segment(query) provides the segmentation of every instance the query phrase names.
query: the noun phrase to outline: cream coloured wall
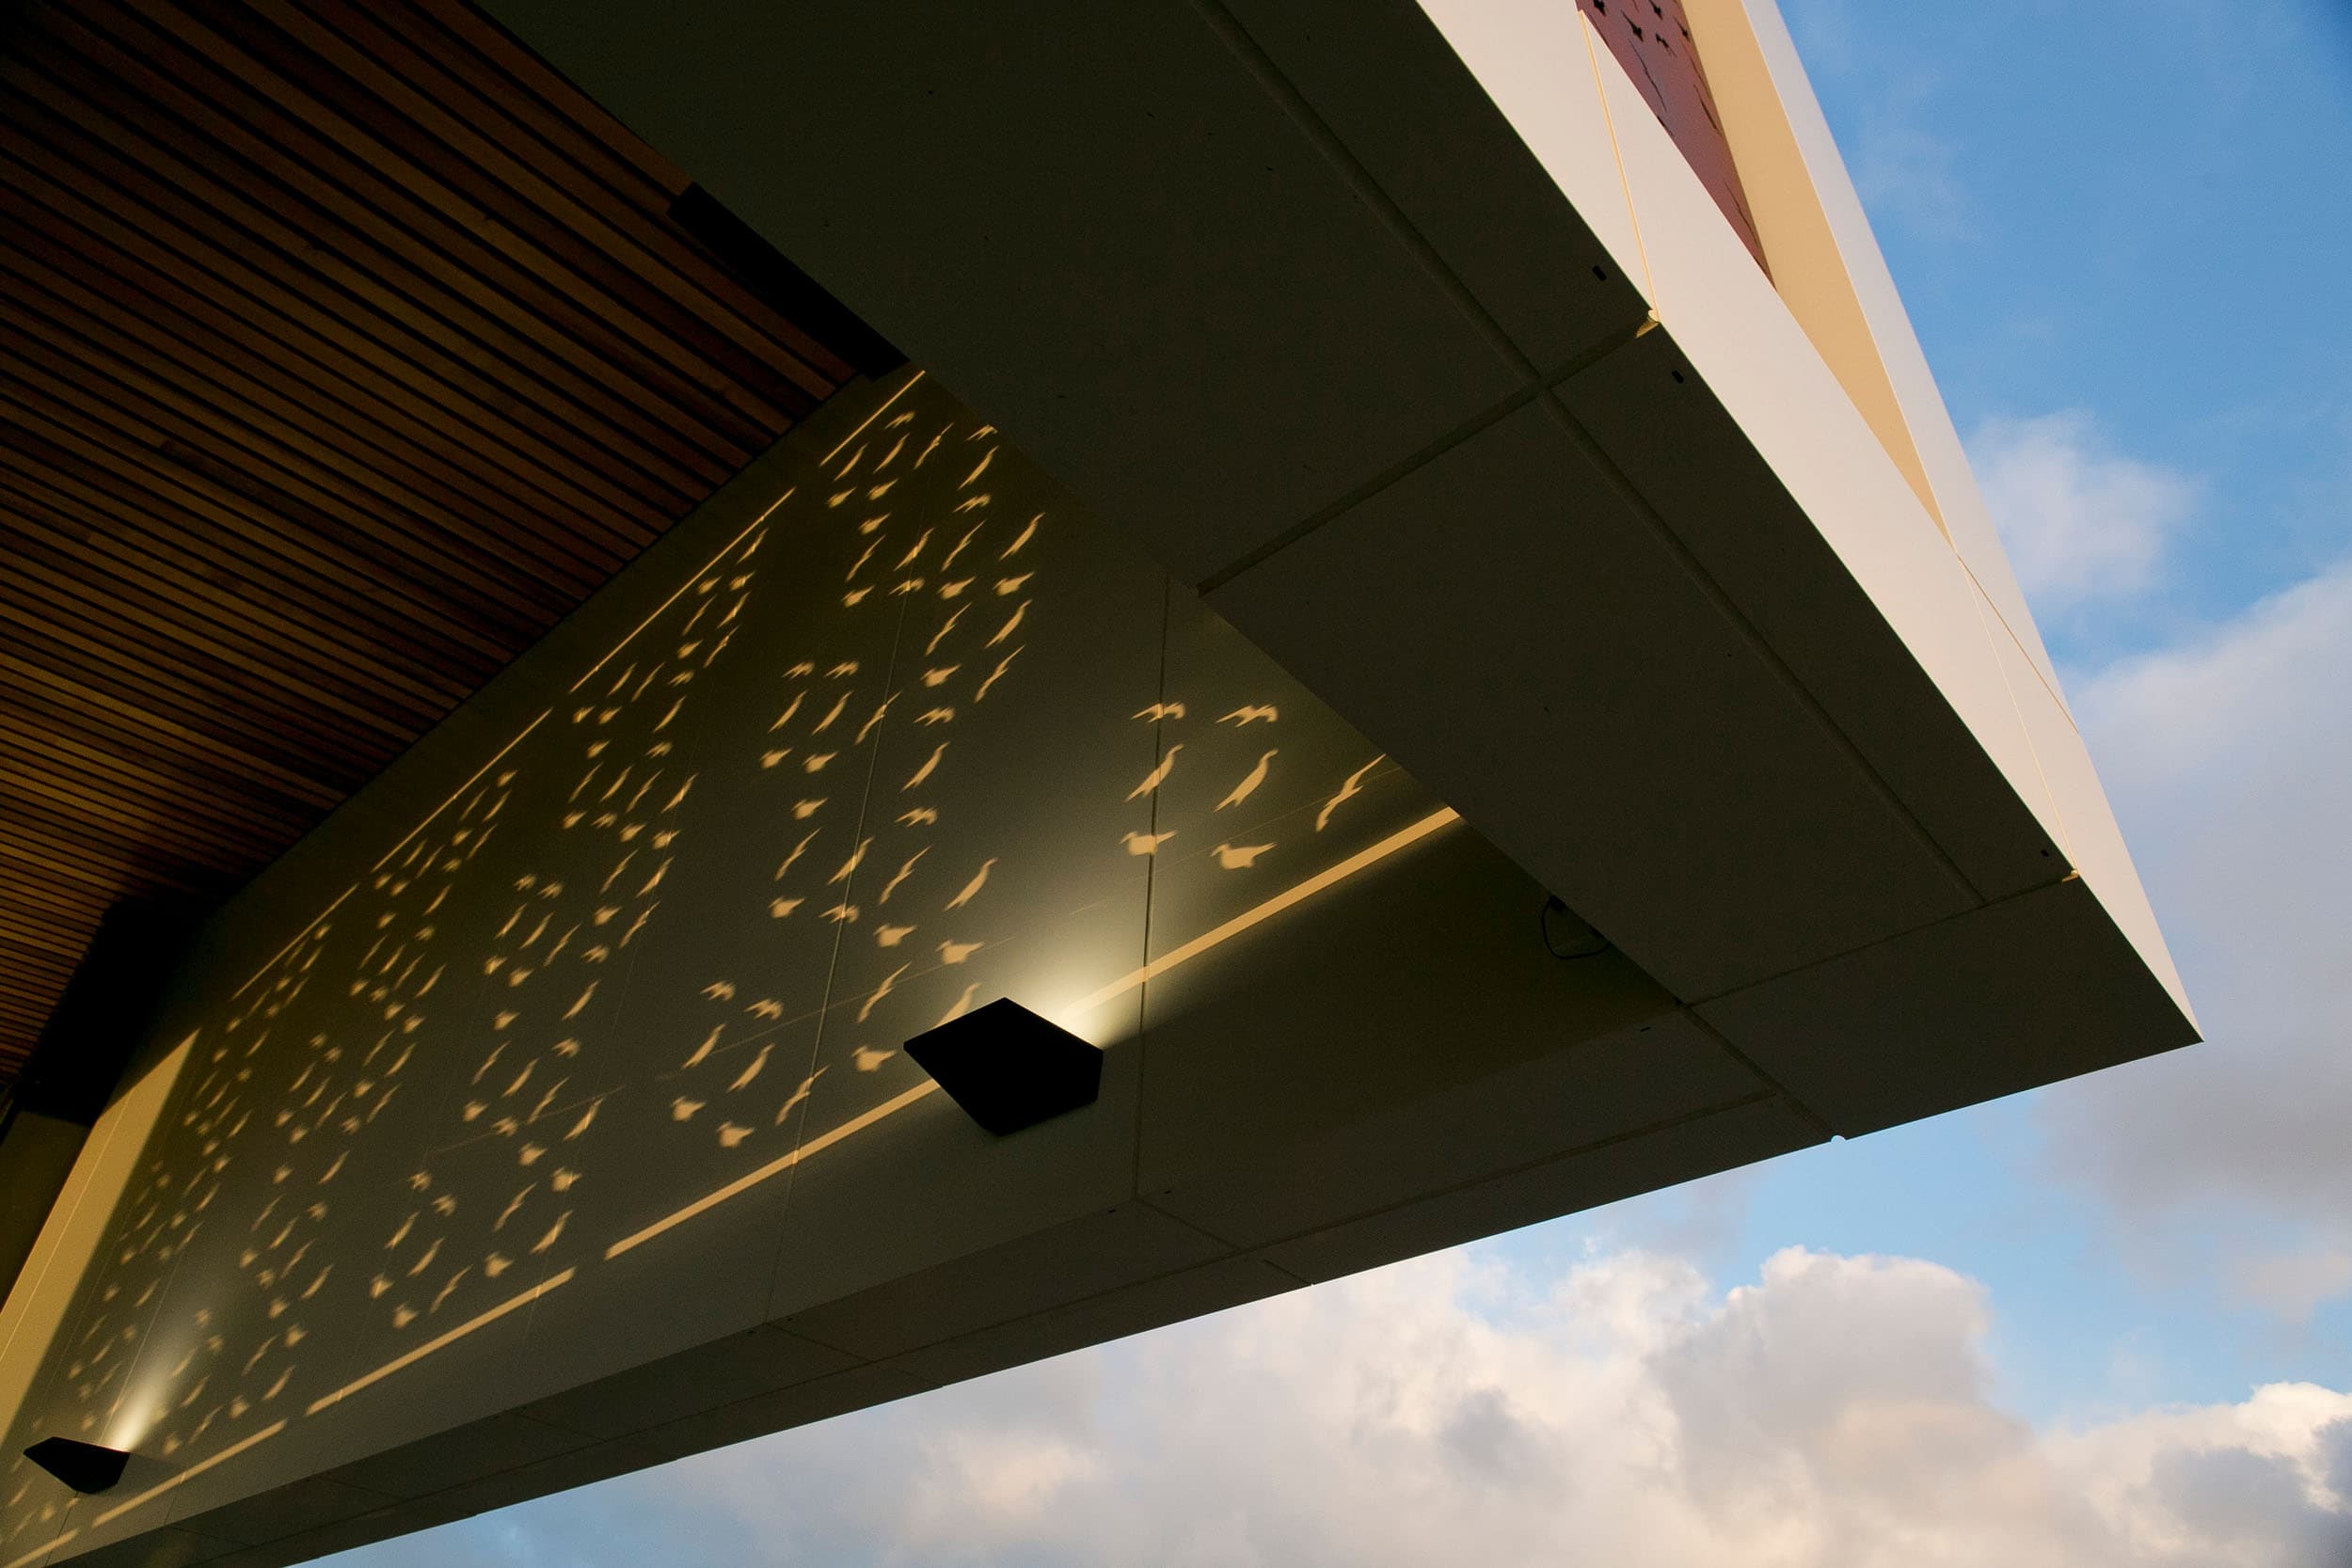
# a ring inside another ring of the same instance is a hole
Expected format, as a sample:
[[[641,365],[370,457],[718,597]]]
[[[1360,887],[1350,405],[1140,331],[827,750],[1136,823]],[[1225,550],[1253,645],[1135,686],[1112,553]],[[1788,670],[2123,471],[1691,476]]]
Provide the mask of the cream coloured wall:
[[[2055,673],[1992,526],[1958,436],[1774,0],[1691,0],[1687,12],[1705,51],[1708,73],[1782,296],[1929,511],[1950,537],[2002,626],[2056,690]]]

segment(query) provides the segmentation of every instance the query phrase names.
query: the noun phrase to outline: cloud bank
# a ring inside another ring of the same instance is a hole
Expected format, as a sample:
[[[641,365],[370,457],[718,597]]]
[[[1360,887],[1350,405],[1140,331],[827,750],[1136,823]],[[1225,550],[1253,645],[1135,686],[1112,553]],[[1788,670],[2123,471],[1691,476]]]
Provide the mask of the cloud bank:
[[[618,1563],[659,1539],[664,1561],[786,1564],[1231,1566],[1609,1563],[1613,1568],[2313,1568],[2352,1555],[2352,1396],[2301,1384],[2264,1387],[2240,1404],[2152,1410],[2085,1428],[2038,1432],[2003,1412],[1982,1348],[1993,1306],[1978,1284],[1924,1260],[1783,1251],[1750,1283],[1718,1295],[1688,1262],[1643,1251],[1612,1252],[1543,1275],[1476,1250],[1425,1259],[712,1455],[365,1554],[369,1563]]]
[[[2345,810],[2352,779],[2352,563],[2297,584],[2179,646],[2118,664],[2072,686],[2075,708],[2206,1029],[2207,1045],[2049,1091],[2042,1108],[2058,1168],[2097,1191],[2129,1225],[2236,1215],[2229,1230],[2248,1238],[2232,1280],[2240,1297],[2295,1319],[2352,1289],[2352,835]]]

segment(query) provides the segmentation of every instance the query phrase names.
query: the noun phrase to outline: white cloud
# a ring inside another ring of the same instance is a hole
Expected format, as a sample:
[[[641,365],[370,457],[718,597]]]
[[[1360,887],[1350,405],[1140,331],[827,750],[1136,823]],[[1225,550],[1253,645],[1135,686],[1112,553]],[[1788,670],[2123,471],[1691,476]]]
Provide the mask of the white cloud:
[[[2184,1274],[2221,1269],[2234,1293],[2296,1319],[2352,1287],[2352,838],[2345,809],[2352,784],[2352,563],[2301,583],[2177,648],[2123,662],[2074,688],[2075,707],[2210,1039],[2205,1045],[2047,1091],[2042,1106],[2057,1167],[2104,1194],[2147,1258],[2174,1252]],[[2200,1240],[2225,1214],[2229,1251]]]
[[[2304,1323],[2319,1306],[2352,1292],[2352,1252],[2341,1246],[2320,1243],[2284,1252],[2257,1256],[2243,1262],[2236,1272],[2235,1286],[2241,1298],[2290,1322]]]
[[[1910,105],[1889,102],[1865,117],[1857,129],[1851,168],[1855,186],[1869,214],[1894,219],[1912,231],[1946,246],[1970,237],[1969,197],[1957,172],[1960,150],[1950,139],[1934,135],[1913,122]]]
[[[2152,587],[2169,537],[2186,520],[2199,497],[2195,482],[2173,470],[2114,452],[2105,446],[2088,414],[2062,412],[2026,419],[1994,418],[1979,424],[1968,443],[1973,467],[2019,579],[2038,610],[2058,613],[2094,600],[2127,596]]]
[[[1635,1250],[1598,1255],[1544,1275],[1477,1253],[1442,1255],[741,1448],[370,1554],[373,1562],[447,1560],[469,1530],[521,1532],[532,1561],[601,1560],[594,1546],[626,1519],[680,1562],[1090,1565],[1495,1565],[1584,1562],[1629,1568],[2313,1568],[2352,1547],[2352,1396],[2306,1386],[2268,1386],[2240,1404],[2158,1410],[2081,1430],[2039,1433],[1997,1406],[1981,1347],[1993,1307],[1979,1285],[1931,1262],[1787,1251],[1768,1260],[1756,1280],[1718,1298],[1689,1263]]]

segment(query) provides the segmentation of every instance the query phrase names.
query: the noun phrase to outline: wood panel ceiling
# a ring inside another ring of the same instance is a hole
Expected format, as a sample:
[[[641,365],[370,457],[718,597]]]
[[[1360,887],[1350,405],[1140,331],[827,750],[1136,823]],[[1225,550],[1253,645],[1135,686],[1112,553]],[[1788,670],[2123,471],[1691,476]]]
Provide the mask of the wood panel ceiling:
[[[78,0],[19,7],[0,0],[0,1085],[15,1076],[104,910],[125,896],[233,885],[265,863],[853,373],[861,329],[820,297],[778,291],[779,258],[752,265],[683,176],[462,0]]]

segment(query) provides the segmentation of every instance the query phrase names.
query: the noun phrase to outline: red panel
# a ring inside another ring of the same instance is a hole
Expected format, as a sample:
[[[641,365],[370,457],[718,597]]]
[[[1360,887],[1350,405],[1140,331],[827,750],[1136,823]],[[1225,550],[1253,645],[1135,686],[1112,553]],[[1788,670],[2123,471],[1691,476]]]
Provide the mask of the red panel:
[[[1579,8],[1589,18],[1760,265],[1766,264],[1755,224],[1745,202],[1734,162],[1679,0],[1578,0]]]

